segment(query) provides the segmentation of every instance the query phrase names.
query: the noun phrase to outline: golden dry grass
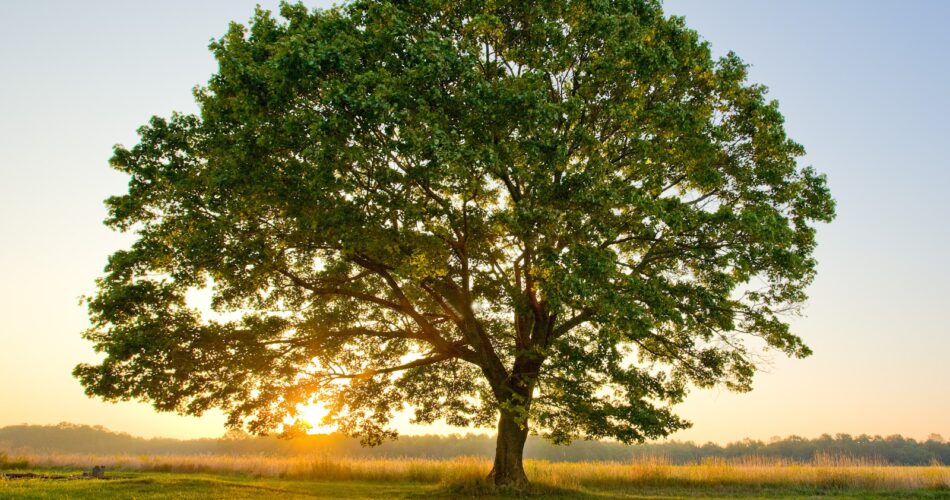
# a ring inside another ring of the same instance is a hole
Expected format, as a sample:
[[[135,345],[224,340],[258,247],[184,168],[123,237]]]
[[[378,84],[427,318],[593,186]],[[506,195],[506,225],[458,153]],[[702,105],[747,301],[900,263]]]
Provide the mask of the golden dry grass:
[[[626,463],[614,462],[554,462],[526,460],[526,472],[534,483],[555,488],[665,486],[688,487],[768,487],[831,488],[874,490],[950,489],[950,467],[938,465],[926,466],[893,466],[838,457],[818,457],[813,463],[803,464],[757,458],[732,461],[711,460],[689,465],[675,465],[659,459]],[[255,455],[159,455],[155,456],[27,453],[16,456],[29,461],[32,467],[67,468],[89,468],[94,465],[104,465],[111,469],[197,473],[237,473],[255,476],[292,479],[414,482],[449,485],[472,484],[483,479],[492,464],[485,458],[462,457],[450,460],[407,459],[364,459],[321,457],[275,457]]]

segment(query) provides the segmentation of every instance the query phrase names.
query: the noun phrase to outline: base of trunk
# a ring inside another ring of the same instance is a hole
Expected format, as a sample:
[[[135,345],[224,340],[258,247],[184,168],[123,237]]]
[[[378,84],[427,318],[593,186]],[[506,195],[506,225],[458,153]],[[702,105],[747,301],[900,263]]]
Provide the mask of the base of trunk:
[[[511,467],[506,470],[494,467],[488,476],[488,480],[493,483],[495,487],[507,489],[513,489],[520,490],[525,488],[528,484],[528,480],[521,463],[516,467]]]

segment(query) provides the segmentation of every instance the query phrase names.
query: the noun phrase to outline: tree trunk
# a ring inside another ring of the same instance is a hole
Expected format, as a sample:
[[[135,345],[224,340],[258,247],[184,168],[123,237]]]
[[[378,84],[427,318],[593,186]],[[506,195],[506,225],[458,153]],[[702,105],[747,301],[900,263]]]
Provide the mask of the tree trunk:
[[[528,431],[527,422],[519,424],[514,413],[504,409],[500,411],[496,449],[496,453],[492,470],[488,477],[498,487],[520,489],[526,486],[528,482],[523,465],[523,453]]]

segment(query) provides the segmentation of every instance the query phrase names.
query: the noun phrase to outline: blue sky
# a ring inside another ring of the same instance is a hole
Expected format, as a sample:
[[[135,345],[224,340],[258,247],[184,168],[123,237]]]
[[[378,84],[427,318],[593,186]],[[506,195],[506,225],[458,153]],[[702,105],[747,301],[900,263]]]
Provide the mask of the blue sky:
[[[667,12],[684,17],[720,54],[732,49],[751,65],[751,80],[768,85],[786,117],[789,134],[809,150],[804,162],[827,174],[839,207],[839,219],[819,231],[819,271],[804,318],[794,319],[794,327],[816,352],[807,360],[774,359],[752,393],[739,395],[716,390],[693,394],[680,410],[697,425],[673,437],[700,441],[843,432],[924,437],[932,431],[950,435],[950,320],[950,228],[945,193],[950,183],[950,56],[950,2],[921,0],[902,2],[827,0],[770,1],[734,0],[667,0]],[[91,290],[108,254],[131,241],[102,227],[104,198],[124,190],[126,180],[106,166],[113,143],[134,144],[136,128],[154,114],[194,110],[190,88],[206,81],[215,68],[206,44],[224,32],[229,21],[249,19],[255,1],[160,2],[8,2],[0,21],[0,274],[0,424],[74,422],[97,424],[137,434],[188,437],[221,434],[221,417],[213,414],[201,419],[155,414],[148,406],[132,403],[114,405],[87,399],[69,372],[77,362],[94,359],[90,345],[78,337],[87,320],[77,297]]]

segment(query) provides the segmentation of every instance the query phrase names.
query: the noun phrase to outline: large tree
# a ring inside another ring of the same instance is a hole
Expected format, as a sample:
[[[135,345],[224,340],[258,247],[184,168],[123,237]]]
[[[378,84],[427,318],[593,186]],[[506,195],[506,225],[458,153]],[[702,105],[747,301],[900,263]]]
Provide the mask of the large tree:
[[[763,350],[805,357],[809,349],[789,330],[786,314],[800,306],[814,274],[815,222],[832,220],[834,207],[823,177],[797,163],[804,149],[786,136],[777,103],[766,99],[764,87],[746,83],[746,66],[733,54],[715,60],[699,36],[651,0],[354,1],[339,8],[311,11],[300,5],[282,5],[279,19],[260,9],[247,27],[235,23],[211,48],[220,68],[195,95],[201,113],[150,119],[131,150],[117,145],[111,165],[131,177],[128,193],[108,199],[108,225],[136,236],[131,248],[114,253],[88,305],[93,326],[84,334],[105,357],[74,369],[90,396],[150,401],[157,409],[197,415],[216,407],[228,414],[230,426],[273,432],[304,403],[320,402],[330,410],[326,421],[372,445],[393,434],[388,424],[393,414],[408,407],[419,423],[443,419],[452,425],[498,425],[497,449],[492,476],[497,485],[524,485],[522,451],[529,430],[561,443],[580,438],[614,438],[628,443],[659,437],[689,425],[670,411],[690,386],[747,390]],[[210,289],[215,315],[196,306],[189,292]]]

